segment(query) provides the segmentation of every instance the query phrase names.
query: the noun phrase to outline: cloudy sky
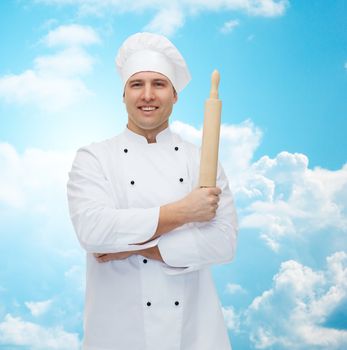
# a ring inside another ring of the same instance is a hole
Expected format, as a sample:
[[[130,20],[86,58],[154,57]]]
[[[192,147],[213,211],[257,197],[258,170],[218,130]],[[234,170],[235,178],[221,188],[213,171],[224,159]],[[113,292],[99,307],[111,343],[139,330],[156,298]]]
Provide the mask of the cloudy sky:
[[[78,350],[81,342],[84,283],[84,254],[77,242],[68,217],[65,184],[75,151],[80,146],[110,137],[122,131],[126,122],[120,81],[115,72],[114,57],[119,46],[127,36],[138,31],[148,31],[166,34],[177,45],[187,60],[193,79],[181,95],[171,118],[171,128],[196,144],[200,143],[204,100],[208,94],[211,71],[216,68],[221,72],[220,94],[223,104],[220,158],[226,170],[236,201],[240,225],[237,257],[231,264],[213,267],[213,272],[230,336],[234,349],[311,350],[342,350],[347,348],[347,125],[347,5],[345,0],[326,1],[272,0],[141,0],[137,1],[107,0],[5,0],[0,3],[1,56],[0,62],[0,247],[2,262],[0,272],[0,349]]]

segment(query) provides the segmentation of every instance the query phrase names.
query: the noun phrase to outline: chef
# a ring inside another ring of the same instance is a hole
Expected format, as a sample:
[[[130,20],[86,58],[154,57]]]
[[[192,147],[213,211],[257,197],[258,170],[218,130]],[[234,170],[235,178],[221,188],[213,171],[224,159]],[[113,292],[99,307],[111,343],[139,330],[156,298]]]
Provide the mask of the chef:
[[[177,48],[166,38],[160,35],[148,33],[138,33],[129,37],[122,45],[116,58],[116,65],[124,86],[123,98],[128,116],[128,123],[121,134],[104,141],[79,148],[70,171],[67,191],[71,219],[80,243],[87,253],[87,266],[83,350],[230,350],[231,348],[219,301],[209,267],[231,261],[235,253],[237,229],[236,214],[228,182],[222,167],[218,166],[217,187],[198,188],[200,152],[198,147],[184,140],[170,129],[168,121],[179,93],[189,82],[190,76],[186,63]]]

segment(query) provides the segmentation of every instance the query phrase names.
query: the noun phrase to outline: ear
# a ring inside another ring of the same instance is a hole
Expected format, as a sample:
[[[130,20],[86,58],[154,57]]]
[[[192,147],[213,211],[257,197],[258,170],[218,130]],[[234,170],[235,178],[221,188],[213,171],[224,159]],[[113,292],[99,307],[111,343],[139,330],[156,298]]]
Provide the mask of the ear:
[[[178,96],[177,92],[174,92],[174,97],[173,104],[175,104],[178,100]]]

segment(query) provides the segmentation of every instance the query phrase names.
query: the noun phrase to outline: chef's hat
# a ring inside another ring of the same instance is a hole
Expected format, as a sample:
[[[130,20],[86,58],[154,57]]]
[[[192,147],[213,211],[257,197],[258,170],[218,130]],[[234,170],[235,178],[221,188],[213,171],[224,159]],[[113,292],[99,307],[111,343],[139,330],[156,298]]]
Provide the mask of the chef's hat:
[[[178,93],[189,83],[191,77],[188,68],[184,59],[176,47],[164,36],[156,34],[143,32],[132,35],[125,40],[118,52],[116,59],[116,64],[117,70],[121,77],[124,88],[128,79],[135,73],[143,71],[152,71],[160,73],[166,76],[171,82]]]

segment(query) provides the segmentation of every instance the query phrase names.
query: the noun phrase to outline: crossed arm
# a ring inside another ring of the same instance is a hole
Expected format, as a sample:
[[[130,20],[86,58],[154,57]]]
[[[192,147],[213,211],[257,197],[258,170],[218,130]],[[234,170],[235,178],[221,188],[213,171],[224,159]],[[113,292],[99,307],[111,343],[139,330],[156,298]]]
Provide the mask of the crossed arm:
[[[101,262],[116,259],[123,259],[135,254],[140,254],[151,259],[164,261],[163,269],[169,274],[178,274],[190,272],[212,264],[218,264],[228,262],[234,257],[236,247],[237,229],[237,221],[236,212],[227,179],[223,170],[220,166],[217,178],[218,187],[208,188],[196,188],[179,200],[159,207],[153,206],[146,208],[115,208],[114,198],[109,194],[114,190],[105,176],[103,167],[96,147],[81,148],[77,154],[69,175],[69,180],[67,184],[67,191],[70,215],[78,239],[82,247],[89,253],[95,253],[97,259]],[[192,179],[196,179],[198,175],[192,167],[191,172]]]
[[[190,222],[205,221],[209,221],[215,217],[221,191],[218,187],[212,187],[210,188],[198,188],[189,193],[186,197],[176,202],[165,205],[160,207],[159,222],[155,234],[147,241],[139,243],[137,244],[140,245],[146,243],[183,225]],[[94,253],[95,258],[101,263],[116,260],[125,259],[134,254],[141,255],[150,259],[161,261],[163,261],[158,245],[146,249],[113,253]]]

